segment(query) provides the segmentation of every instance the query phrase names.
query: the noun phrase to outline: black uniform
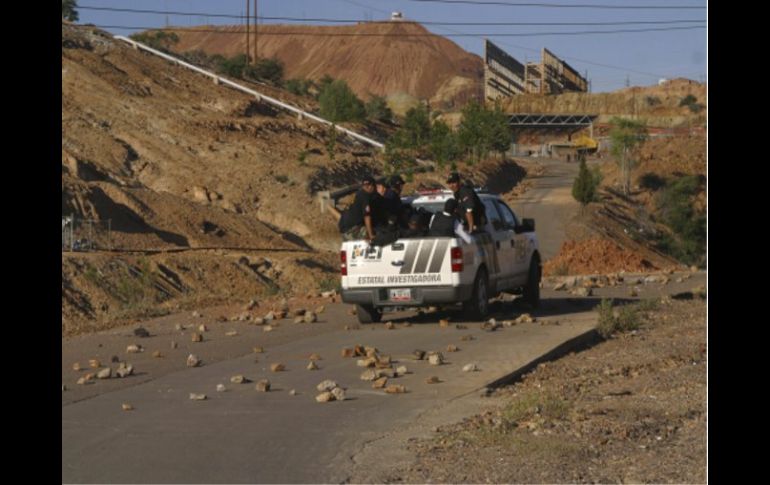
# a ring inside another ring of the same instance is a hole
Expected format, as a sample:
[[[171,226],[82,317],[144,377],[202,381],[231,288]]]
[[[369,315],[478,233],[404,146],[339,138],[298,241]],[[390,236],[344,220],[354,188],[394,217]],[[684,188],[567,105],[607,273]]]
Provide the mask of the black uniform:
[[[437,212],[433,218],[429,229],[428,236],[435,237],[454,237],[455,233],[454,228],[457,220],[454,215],[447,215],[443,212]]]
[[[464,224],[466,223],[465,214],[469,209],[473,212],[474,222],[479,229],[483,230],[486,224],[486,218],[484,205],[472,187],[465,185],[460,187],[458,191],[454,193],[454,197],[458,202],[460,220]],[[471,231],[472,227],[467,229]]]
[[[364,226],[364,216],[372,214],[371,203],[372,195],[360,188],[356,193],[353,203],[344,211],[340,219],[338,227],[341,232],[345,232],[357,226]]]

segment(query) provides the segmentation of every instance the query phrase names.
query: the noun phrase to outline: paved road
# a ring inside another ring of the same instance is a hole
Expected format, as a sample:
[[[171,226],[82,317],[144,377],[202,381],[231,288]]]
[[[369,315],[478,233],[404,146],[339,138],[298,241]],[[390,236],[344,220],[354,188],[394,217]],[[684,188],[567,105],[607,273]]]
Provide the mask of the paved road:
[[[345,305],[329,304],[317,324],[295,324],[287,320],[267,334],[260,327],[241,324],[238,336],[228,337],[223,334],[237,324],[212,321],[225,310],[206,311],[203,319],[191,319],[188,313],[145,323],[152,336],[141,340],[132,336],[129,328],[63,341],[62,381],[70,388],[62,394],[62,476],[65,483],[123,482],[152,483],[312,483],[345,481],[353,473],[372,472],[391,463],[382,457],[403,451],[401,442],[412,433],[479,411],[479,391],[491,381],[510,373],[566,341],[591,329],[597,319],[592,309],[602,295],[627,295],[627,288],[597,289],[595,298],[579,299],[545,289],[543,307],[534,314],[539,320],[486,333],[477,322],[461,322],[459,313],[438,312],[418,317],[409,313],[392,315],[396,328],[390,331],[383,325],[363,325],[357,330],[345,330],[345,325],[356,326]],[[374,346],[409,368],[410,373],[391,382],[406,385],[408,394],[388,395],[359,379],[362,368],[340,355],[341,348],[357,344]],[[78,386],[73,383],[81,373],[71,369],[72,362],[97,356],[107,363],[112,352],[135,363],[139,375]],[[316,385],[327,377],[348,388],[348,401],[316,404]],[[652,296],[702,285],[703,275],[698,275],[680,284],[642,285],[642,296]],[[189,341],[190,330],[179,331],[173,326],[180,320],[192,325],[205,320],[211,328],[202,344]],[[438,368],[411,358],[413,349],[442,351],[448,362]],[[271,393],[258,393],[253,384],[231,385],[228,378],[239,373],[254,381],[267,377],[274,384]],[[514,303],[494,305],[497,319],[514,318],[527,309]],[[183,362],[191,349],[205,361],[201,368],[186,368]],[[307,356],[314,352],[321,354],[320,371],[306,371]],[[125,354],[125,345],[140,342],[147,350],[141,354]],[[286,364],[286,372],[271,373],[268,366],[276,361]],[[207,393],[207,401],[189,401],[189,393]],[[473,361],[481,371],[466,374],[460,369]],[[252,345],[265,346],[265,354],[250,353]],[[423,381],[434,374],[443,382],[431,385]],[[449,328],[440,327],[440,318],[452,318]],[[165,349],[163,358],[153,358],[153,349]],[[136,410],[122,412],[121,403],[131,403]],[[219,382],[229,387],[223,394],[214,390]],[[459,346],[459,352],[445,352],[449,343]],[[175,351],[169,347],[172,339],[180,343]],[[474,341],[460,340],[463,335],[473,335]]]
[[[544,261],[555,256],[566,238],[565,230],[569,221],[579,211],[579,205],[571,195],[571,188],[578,171],[578,163],[567,163],[561,160],[539,158],[531,160],[543,165],[546,169],[543,175],[532,177],[533,186],[517,199],[512,207],[519,217],[536,218],[536,230],[542,256]]]

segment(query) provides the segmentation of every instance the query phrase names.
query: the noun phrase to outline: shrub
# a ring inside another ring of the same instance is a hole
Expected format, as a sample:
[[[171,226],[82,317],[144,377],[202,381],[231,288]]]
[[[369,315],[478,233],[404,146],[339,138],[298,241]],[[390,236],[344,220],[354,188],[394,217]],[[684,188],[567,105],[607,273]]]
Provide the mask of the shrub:
[[[363,103],[353,92],[344,80],[334,80],[322,87],[319,96],[320,112],[321,116],[333,122],[358,121],[362,121],[365,117],[365,108]]]
[[[283,78],[283,73],[284,67],[280,60],[276,58],[270,58],[266,59],[258,59],[255,65],[248,64],[243,67],[243,77],[246,78],[255,80],[266,81],[276,85],[280,84]]]
[[[380,96],[373,96],[366,104],[365,108],[368,119],[373,120],[385,121],[386,122],[392,120],[393,114],[388,106],[384,97]]]
[[[178,43],[179,39],[178,34],[171,32],[166,32],[162,30],[155,31],[152,31],[132,34],[130,38],[138,42],[140,42],[150,47],[161,51],[168,52],[172,45]]]
[[[313,84],[311,80],[305,79],[288,79],[285,84],[285,88],[290,92],[296,95],[304,96],[309,94],[309,89]]]

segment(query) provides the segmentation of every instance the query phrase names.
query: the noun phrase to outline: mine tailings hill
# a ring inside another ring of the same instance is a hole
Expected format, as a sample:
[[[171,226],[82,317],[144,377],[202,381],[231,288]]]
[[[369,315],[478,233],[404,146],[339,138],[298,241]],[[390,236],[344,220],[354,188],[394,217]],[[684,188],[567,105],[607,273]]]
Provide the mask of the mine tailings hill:
[[[401,93],[437,102],[462,102],[470,96],[480,95],[483,79],[483,60],[478,56],[467,52],[447,38],[432,34],[422,25],[411,22],[371,22],[349,26],[259,25],[258,50],[260,58],[276,57],[285,65],[285,79],[296,78],[319,79],[326,75],[345,80],[360,98],[368,98],[371,94],[384,96]],[[228,56],[244,53],[245,26],[205,26],[209,32],[176,31],[180,39],[173,49],[178,52],[201,50],[207,53]],[[233,35],[222,35],[229,31]]]

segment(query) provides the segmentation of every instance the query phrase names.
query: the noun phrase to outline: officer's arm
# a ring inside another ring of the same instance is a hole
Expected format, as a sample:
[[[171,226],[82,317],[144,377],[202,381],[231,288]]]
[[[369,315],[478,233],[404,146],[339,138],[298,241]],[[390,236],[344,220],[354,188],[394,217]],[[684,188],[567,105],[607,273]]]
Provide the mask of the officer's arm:
[[[364,217],[364,221],[367,233],[370,240],[374,238],[374,232],[372,226],[372,220],[371,215],[367,214]]]
[[[474,231],[475,227],[474,223],[474,219],[472,210],[466,210],[465,215],[467,223],[468,223],[469,231],[472,232]]]

